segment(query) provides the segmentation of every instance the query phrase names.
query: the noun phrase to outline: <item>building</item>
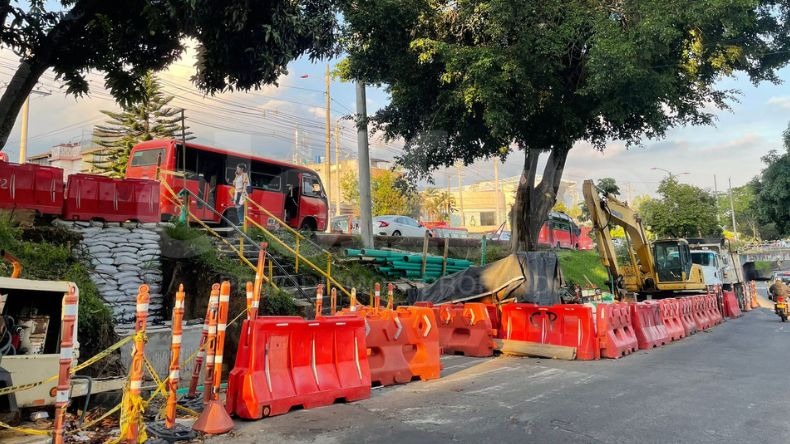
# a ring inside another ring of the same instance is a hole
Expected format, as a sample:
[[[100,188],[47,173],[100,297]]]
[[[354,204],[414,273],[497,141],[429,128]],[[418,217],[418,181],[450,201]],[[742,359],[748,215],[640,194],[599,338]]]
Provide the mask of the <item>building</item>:
[[[515,203],[517,188],[521,176],[514,176],[500,180],[500,192],[497,194],[495,181],[482,181],[463,186],[460,194],[457,187],[449,190],[455,201],[455,211],[451,218],[451,226],[464,226],[471,232],[483,232],[494,231],[503,223],[509,226],[508,216]],[[562,180],[558,192],[557,200],[563,202],[569,207],[577,205],[578,201],[577,183],[574,181]],[[536,182],[540,181],[541,177],[537,177]]]
[[[26,162],[35,164],[56,167],[63,169],[64,173],[64,181],[70,174],[83,173],[95,173],[95,162],[101,159],[99,154],[104,148],[95,145],[91,143],[72,142],[70,143],[62,143],[54,146],[48,151],[37,155],[29,156]]]

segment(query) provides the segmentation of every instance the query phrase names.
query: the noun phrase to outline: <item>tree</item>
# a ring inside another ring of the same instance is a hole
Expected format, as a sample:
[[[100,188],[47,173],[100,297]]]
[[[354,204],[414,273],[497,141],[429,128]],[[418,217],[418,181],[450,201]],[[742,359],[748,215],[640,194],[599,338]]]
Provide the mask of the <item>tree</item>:
[[[750,237],[760,239],[759,214],[755,203],[756,197],[754,181],[740,187],[732,188],[732,201],[735,212],[736,226],[739,232],[743,233]],[[729,193],[723,193],[717,198],[719,222],[729,231],[734,231],[732,224],[732,211]]]
[[[429,177],[435,169],[495,156],[504,159],[517,149],[524,153],[523,171],[513,210],[513,249],[536,250],[539,230],[555,201],[569,151],[577,141],[586,140],[602,151],[608,141],[616,139],[633,146],[646,138],[662,137],[670,127],[685,124],[710,124],[714,118],[710,107],[726,108],[732,92],[715,88],[717,79],[744,70],[753,81],[777,81],[776,72],[790,57],[788,31],[790,6],[771,0],[702,1],[666,0],[658,2],[547,0],[541,2],[421,0],[364,2],[341,0],[347,59],[340,72],[346,78],[385,86],[391,102],[372,117],[373,127],[389,139],[404,138],[404,151],[398,160],[416,178]],[[537,170],[541,153],[548,155],[539,183]]]
[[[180,110],[167,106],[175,97],[164,95],[157,79],[151,72],[142,78],[143,88],[143,95],[139,101],[123,107],[121,112],[101,111],[110,118],[106,125],[97,126],[94,133],[95,143],[104,148],[93,162],[99,173],[105,173],[114,177],[123,177],[125,173],[131,148],[139,142],[160,138],[172,138],[181,135],[181,127]],[[191,134],[185,131],[183,135],[191,139]]]
[[[441,191],[432,187],[423,191],[422,196],[423,207],[429,219],[435,221],[450,221],[450,216],[455,209],[455,200],[453,196],[446,191]]]
[[[96,0],[76,0],[15,2],[0,0],[0,45],[10,48],[21,60],[0,100],[0,148],[5,145],[21,106],[43,73],[52,68],[68,94],[79,96],[89,93],[88,72],[104,72],[106,87],[122,105],[128,105],[143,96],[143,78],[148,71],[162,70],[179,58],[184,50],[183,40],[192,39],[198,53],[194,82],[202,90],[213,93],[232,88],[247,90],[276,82],[290,61],[306,54],[312,58],[333,55],[338,12],[332,0],[274,0],[265,2],[193,0],[144,0],[120,2]]]
[[[641,206],[643,220],[646,226],[659,237],[688,237],[721,236],[721,230],[717,223],[716,202],[715,197],[710,192],[688,184],[679,183],[675,177],[668,177],[662,181],[657,190],[661,197],[643,202]]]
[[[552,208],[552,211],[557,212],[564,213],[568,214],[568,209],[564,202],[560,201],[557,201]]]
[[[374,216],[385,215],[415,215],[414,212],[413,202],[415,193],[411,189],[405,188],[407,185],[402,179],[402,175],[392,171],[384,171],[372,179],[371,184],[372,212]]]
[[[357,175],[354,171],[348,171],[343,174],[340,179],[341,196],[344,201],[353,204],[354,208],[359,210],[360,202],[359,181]]]
[[[761,222],[767,224],[774,224],[779,234],[783,236],[790,233],[790,125],[783,135],[785,152],[781,154],[773,150],[761,159],[767,165],[758,178],[752,182],[756,196],[755,209]]]
[[[610,177],[606,177],[598,180],[596,186],[601,190],[604,195],[612,194],[616,197],[621,194],[619,186],[617,184],[615,179]]]

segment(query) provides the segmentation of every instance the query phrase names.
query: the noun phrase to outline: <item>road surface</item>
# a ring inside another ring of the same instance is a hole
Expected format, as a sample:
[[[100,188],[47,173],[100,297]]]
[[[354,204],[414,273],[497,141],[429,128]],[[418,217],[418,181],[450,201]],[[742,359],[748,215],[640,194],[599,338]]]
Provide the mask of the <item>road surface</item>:
[[[762,308],[710,330],[656,350],[637,353],[622,359],[587,362],[508,357],[478,359],[451,356],[442,358],[445,368],[441,380],[418,382],[392,388],[374,389],[371,399],[361,402],[293,412],[286,415],[249,422],[238,421],[233,435],[213,438],[208,442],[259,443],[498,443],[705,443],[790,442],[790,396],[786,387],[790,370],[790,323],[784,324],[768,309]]]

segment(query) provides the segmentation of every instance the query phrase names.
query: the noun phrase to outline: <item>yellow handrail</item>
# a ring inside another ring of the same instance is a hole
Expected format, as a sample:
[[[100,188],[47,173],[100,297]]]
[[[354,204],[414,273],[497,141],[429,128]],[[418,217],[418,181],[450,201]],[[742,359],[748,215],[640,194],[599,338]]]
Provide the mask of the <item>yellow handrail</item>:
[[[308,240],[306,241],[310,242],[308,238],[307,238],[298,231],[294,229],[284,221],[279,218],[259,204],[247,196],[246,201],[250,203],[258,209],[277,222],[281,226],[285,228],[293,234],[299,239]],[[333,255],[329,251],[323,248],[318,245],[315,246],[322,252],[330,256]]]
[[[348,291],[328,273],[317,266],[300,254],[286,243],[254,220],[245,215],[245,216],[251,224],[260,230],[269,237],[279,243],[295,256],[300,258],[302,262],[308,265],[335,286],[348,296],[350,296],[350,292]]]
[[[193,219],[215,237],[231,248],[239,257],[243,263],[244,263],[254,271],[258,268],[253,264],[244,256],[242,252],[237,249],[229,242],[192,213],[190,209],[187,207],[187,214],[190,219]],[[171,197],[183,207],[184,204],[178,195],[166,182],[160,181],[161,184],[165,186],[165,189],[173,196]],[[275,289],[279,290],[276,284],[267,277],[263,275],[263,279]]]

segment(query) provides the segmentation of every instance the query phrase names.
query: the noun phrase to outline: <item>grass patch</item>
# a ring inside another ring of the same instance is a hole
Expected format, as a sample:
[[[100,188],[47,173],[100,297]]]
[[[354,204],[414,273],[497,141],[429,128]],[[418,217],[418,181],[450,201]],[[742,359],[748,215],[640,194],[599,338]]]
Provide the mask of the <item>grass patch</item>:
[[[589,251],[558,251],[557,254],[565,282],[569,285],[577,284],[584,288],[589,286],[588,280],[595,286],[605,290],[609,286],[605,283],[609,279],[607,270],[603,266],[597,252],[591,250]]]

